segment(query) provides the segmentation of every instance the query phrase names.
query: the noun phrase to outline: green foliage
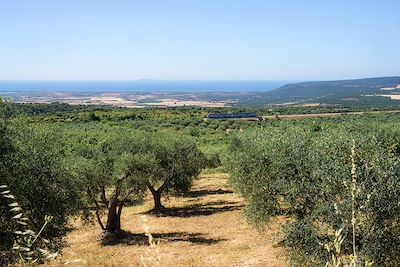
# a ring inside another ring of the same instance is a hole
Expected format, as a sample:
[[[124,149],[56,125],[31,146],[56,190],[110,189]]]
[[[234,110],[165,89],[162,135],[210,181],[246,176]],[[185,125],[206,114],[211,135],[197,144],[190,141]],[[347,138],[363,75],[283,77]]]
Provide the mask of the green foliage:
[[[357,226],[356,246],[359,252],[360,260],[372,260],[380,266],[386,262],[393,263],[399,261],[400,249],[399,237],[400,193],[400,164],[398,155],[392,151],[400,136],[399,128],[391,129],[383,127],[373,129],[352,124],[342,127],[315,132],[296,127],[261,130],[240,136],[231,144],[229,167],[232,175],[231,182],[238,192],[242,194],[248,204],[246,214],[251,222],[259,226],[264,226],[273,215],[285,215],[290,217],[286,226],[286,234],[285,245],[293,251],[299,252],[312,262],[325,263],[330,256],[324,248],[336,229],[343,228],[343,233],[346,237],[343,246],[343,253],[350,255],[351,243],[351,169],[350,150],[353,138],[356,143],[356,161],[357,191],[356,202]]]
[[[350,151],[352,140],[356,140],[358,185],[357,202],[357,247],[361,259],[373,259],[378,265],[398,263],[399,247],[398,207],[399,191],[398,158],[400,154],[399,116],[395,113],[367,114],[360,116],[349,115],[333,118],[317,118],[295,121],[277,120],[253,122],[240,120],[204,120],[206,113],[255,112],[261,115],[369,110],[334,106],[318,107],[219,108],[212,109],[196,108],[156,108],[136,109],[72,106],[62,104],[42,105],[11,104],[3,101],[0,110],[4,111],[0,117],[0,174],[12,188],[15,194],[32,214],[37,226],[42,226],[44,215],[53,215],[56,221],[45,230],[44,236],[54,236],[64,233],[68,216],[80,210],[85,217],[104,221],[104,214],[120,213],[123,206],[140,202],[146,188],[157,190],[155,199],[166,193],[179,194],[187,192],[200,171],[204,167],[230,171],[232,175],[231,183],[246,199],[246,217],[260,228],[273,216],[282,215],[287,217],[285,244],[298,259],[302,258],[301,267],[306,261],[311,266],[324,264],[331,254],[324,248],[334,237],[335,230],[343,229],[342,254],[351,255],[351,168]],[[13,238],[9,233],[14,230],[0,202],[1,245],[3,250],[9,248]],[[118,205],[109,209],[113,197]],[[118,225],[118,217],[113,224]]]
[[[41,127],[27,127],[20,124],[16,124],[12,126],[13,136],[13,144],[15,151],[12,155],[8,163],[12,170],[6,181],[23,206],[30,210],[31,216],[38,225],[43,225],[43,219],[45,215],[54,216],[55,220],[48,228],[46,232],[52,235],[57,235],[65,232],[65,224],[67,221],[67,215],[75,213],[79,206],[79,190],[77,182],[72,179],[70,172],[64,162],[64,156],[65,140],[60,132]]]
[[[44,238],[54,239],[66,233],[66,226],[68,215],[74,214],[78,211],[80,199],[77,184],[71,177],[69,171],[63,163],[63,140],[62,136],[53,131],[39,127],[29,127],[16,123],[2,121],[0,125],[1,133],[0,142],[1,146],[0,165],[1,184],[8,184],[19,204],[25,208],[31,219],[31,224],[34,229],[39,229],[45,222],[45,215],[54,216],[54,221],[41,234]],[[14,237],[11,233],[17,229],[10,219],[11,214],[8,212],[6,202],[0,200],[1,204],[0,211],[1,250],[9,250],[13,243]],[[59,245],[55,241],[52,245]]]
[[[193,179],[197,177],[204,166],[206,161],[205,157],[197,147],[196,143],[188,137],[182,136],[176,136],[176,134],[168,133],[164,132],[163,134],[153,134],[149,133],[145,134],[143,138],[126,139],[124,146],[129,148],[129,155],[127,159],[132,167],[132,175],[143,181],[153,195],[155,203],[155,210],[160,211],[164,208],[161,204],[160,196],[165,192],[178,193],[185,193],[191,188]]]
[[[14,106],[12,104],[11,100],[7,98],[4,98],[0,96],[0,119],[5,119],[9,118],[14,114],[15,110]]]
[[[0,262],[3,266],[13,261],[9,258],[15,254],[17,254],[21,264],[24,266],[32,266],[32,264],[43,262],[45,260],[53,260],[59,253],[51,253],[47,248],[49,241],[41,236],[47,225],[52,222],[54,218],[51,216],[45,216],[44,223],[38,232],[35,229],[33,222],[29,218],[24,210],[16,200],[10,189],[7,185],[0,185],[0,197],[7,205],[11,216],[9,223],[15,227],[15,229],[12,233],[15,238],[12,249],[14,253],[9,253],[10,255],[6,255]]]
[[[9,203],[6,198],[0,197],[0,255],[1,253],[0,262],[0,266],[5,266],[14,260],[13,254],[9,252],[12,246],[14,225],[10,221],[10,217],[8,205]],[[10,171],[7,163],[9,155],[13,149],[12,146],[8,128],[4,120],[0,119],[0,180],[2,185],[5,182],[4,177],[6,177]]]
[[[217,168],[221,166],[221,161],[220,157],[218,153],[214,153],[210,155],[206,158],[206,167],[210,169]]]
[[[104,230],[108,229],[108,224],[112,220],[117,220],[119,225],[120,216],[109,218],[105,227],[101,220],[101,215],[107,208],[107,215],[111,216],[118,206],[122,210],[123,205],[129,202],[133,203],[139,201],[143,195],[145,185],[142,178],[132,175],[133,170],[137,167],[132,160],[133,155],[129,144],[143,137],[138,135],[134,137],[117,132],[105,135],[102,132],[94,131],[93,132],[79,133],[72,137],[68,154],[69,163],[74,177],[81,185],[85,203],[83,207],[85,219],[91,219],[89,210],[94,206],[96,211],[96,216],[99,224]],[[120,225],[114,229],[110,229],[110,232],[119,231]],[[112,191],[112,196],[107,195],[107,191]],[[115,207],[111,207],[112,201],[115,201]]]
[[[100,215],[107,209],[107,215],[111,214],[109,208],[112,195],[117,198],[120,207],[127,203],[135,203],[141,200],[145,187],[163,188],[159,193],[166,192],[182,193],[190,189],[193,180],[199,173],[205,162],[205,157],[198,149],[195,142],[188,137],[165,132],[158,134],[140,131],[121,131],[114,128],[110,133],[106,127],[103,133],[97,125],[95,130],[78,132],[70,138],[70,147],[69,151],[70,165],[75,178],[80,181],[85,192],[85,200],[87,208],[95,207],[97,220],[103,228],[107,228],[101,221]],[[125,173],[127,177],[121,178]],[[90,215],[87,211],[83,214]],[[111,196],[106,192],[112,192]]]
[[[148,144],[144,146],[145,150],[141,153],[154,160],[148,161],[149,167],[143,172],[138,174],[144,177],[149,177],[149,182],[154,186],[162,184],[170,177],[170,180],[167,189],[173,189],[174,192],[179,193],[187,192],[190,189],[193,179],[196,178],[205,164],[205,157],[197,147],[196,143],[189,138],[184,136],[177,137],[173,134],[166,134],[149,136],[147,140]]]
[[[347,80],[305,82],[289,84],[283,86],[266,94],[270,97],[265,102],[273,103],[296,102],[328,103],[329,104],[343,104],[353,106],[398,106],[399,104],[396,100],[392,100],[388,97],[383,97],[381,88],[388,87],[396,87],[400,82],[400,77],[384,77],[380,78],[374,78]]]

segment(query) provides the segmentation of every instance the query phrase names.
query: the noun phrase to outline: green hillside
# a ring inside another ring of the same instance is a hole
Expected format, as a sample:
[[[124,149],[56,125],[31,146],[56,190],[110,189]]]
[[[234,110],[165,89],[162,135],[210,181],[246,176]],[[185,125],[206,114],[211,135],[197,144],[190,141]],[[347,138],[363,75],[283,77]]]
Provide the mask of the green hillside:
[[[304,82],[298,83],[288,84],[272,91],[268,93],[270,102],[309,102],[318,103],[339,104],[343,103],[354,104],[388,104],[392,105],[400,103],[400,101],[391,99],[388,95],[400,95],[400,76],[395,77],[390,77],[372,78],[349,80],[327,81]]]

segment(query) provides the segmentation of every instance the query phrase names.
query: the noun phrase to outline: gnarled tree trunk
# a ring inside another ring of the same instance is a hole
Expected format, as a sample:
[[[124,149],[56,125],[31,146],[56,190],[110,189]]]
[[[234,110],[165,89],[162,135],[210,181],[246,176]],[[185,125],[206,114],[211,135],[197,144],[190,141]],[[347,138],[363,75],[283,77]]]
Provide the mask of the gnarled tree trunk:
[[[165,208],[161,203],[161,193],[163,192],[161,192],[157,190],[158,191],[151,191],[153,196],[154,202],[154,210],[157,212],[161,212],[165,210]]]
[[[132,189],[121,201],[119,199],[121,192],[121,184],[131,173],[130,169],[122,175],[117,178],[117,183],[113,192],[108,201],[108,211],[107,222],[105,228],[107,232],[115,234],[121,234],[121,216],[123,205],[126,200],[133,191]]]
[[[111,233],[118,234],[121,232],[121,223],[120,219],[122,207],[122,203],[121,202],[119,206],[118,203],[118,196],[117,192],[114,192],[110,198],[108,208],[108,215],[105,230]]]
[[[150,191],[152,194],[154,201],[154,208],[153,210],[157,213],[161,213],[165,211],[166,209],[161,203],[161,196],[164,190],[168,187],[171,180],[171,178],[166,178],[164,182],[157,190],[149,183],[147,183],[147,186]]]

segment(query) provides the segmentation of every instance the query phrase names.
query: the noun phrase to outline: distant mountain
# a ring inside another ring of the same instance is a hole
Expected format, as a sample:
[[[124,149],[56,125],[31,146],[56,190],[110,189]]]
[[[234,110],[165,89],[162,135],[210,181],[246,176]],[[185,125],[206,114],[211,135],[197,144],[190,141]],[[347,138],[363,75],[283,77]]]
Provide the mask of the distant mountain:
[[[335,104],[360,102],[374,102],[375,100],[378,102],[396,102],[400,103],[400,76],[395,77],[389,77],[371,78],[348,80],[326,81],[304,82],[288,84],[267,93],[269,100],[268,102],[303,102]]]

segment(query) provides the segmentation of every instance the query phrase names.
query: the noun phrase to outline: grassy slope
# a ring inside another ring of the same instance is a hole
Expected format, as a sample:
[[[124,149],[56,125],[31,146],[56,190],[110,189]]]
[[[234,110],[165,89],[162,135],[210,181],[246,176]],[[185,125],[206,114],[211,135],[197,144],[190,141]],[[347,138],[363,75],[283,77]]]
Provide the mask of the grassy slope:
[[[262,235],[259,234],[247,224],[242,214],[243,204],[242,199],[232,192],[226,184],[227,174],[204,174],[195,184],[190,194],[185,197],[164,199],[164,204],[172,210],[172,216],[158,217],[146,213],[151,207],[151,200],[140,206],[125,208],[122,217],[123,229],[130,233],[121,243],[107,246],[101,245],[100,240],[101,231],[97,225],[80,226],[77,222],[74,229],[66,238],[68,246],[64,249],[62,258],[50,264],[57,267],[62,261],[80,259],[73,266],[231,266],[285,266],[285,259],[283,249],[278,246],[274,246],[280,239],[278,229],[280,224],[274,223],[272,227]],[[149,232],[154,236],[158,243],[155,248],[148,247],[148,239],[144,234],[144,227],[149,227]],[[159,254],[160,261],[156,260]]]

